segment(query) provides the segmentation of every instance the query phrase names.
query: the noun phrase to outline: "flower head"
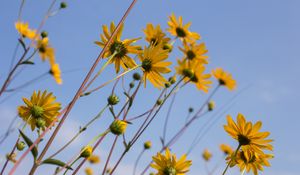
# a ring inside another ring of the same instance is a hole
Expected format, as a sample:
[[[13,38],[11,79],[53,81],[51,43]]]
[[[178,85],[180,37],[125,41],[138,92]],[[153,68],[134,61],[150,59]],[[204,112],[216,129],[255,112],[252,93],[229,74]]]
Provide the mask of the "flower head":
[[[127,126],[127,122],[117,119],[113,121],[110,126],[110,130],[113,134],[118,135],[124,134],[126,130]]]
[[[171,72],[171,70],[167,67],[171,65],[171,62],[164,62],[168,57],[168,52],[167,50],[163,50],[160,45],[151,45],[151,46],[147,48],[145,46],[143,53],[139,54],[139,58],[142,63],[141,67],[143,72],[144,72],[143,77],[143,79],[145,83],[145,88],[146,86],[146,82],[147,78],[156,88],[164,87],[164,85],[167,81],[161,74],[161,73],[165,74]]]
[[[20,21],[19,21],[15,23],[15,27],[19,33],[22,37],[31,39],[32,40],[36,38],[37,34],[36,35],[36,30],[34,30],[30,29],[28,23],[24,23]]]
[[[183,48],[179,47],[180,50],[185,54],[185,58],[189,61],[194,61],[199,62],[203,64],[207,64],[208,62],[207,58],[209,57],[205,55],[208,51],[206,48],[205,44],[203,43],[198,44],[194,43],[188,43],[184,42],[183,46],[184,46]]]
[[[148,23],[146,27],[146,29],[144,29],[144,32],[146,36],[146,42],[147,40],[150,44],[155,45],[162,43],[163,43],[163,45],[169,42],[170,40],[170,38],[166,37],[166,34],[161,30],[160,25],[158,25],[155,27],[152,25],[154,24]]]
[[[95,155],[90,155],[92,156],[88,157],[88,161],[92,164],[95,164],[100,163],[100,159],[99,156]]]
[[[59,111],[61,108],[61,104],[55,101],[56,97],[51,93],[47,93],[47,91],[42,92],[38,91],[39,92],[34,91],[30,99],[24,98],[23,99],[23,100],[25,104],[24,106],[19,106],[18,109],[19,116],[28,124],[30,125],[32,130],[34,130],[37,125],[37,122],[41,120],[45,122],[45,127],[48,127],[56,118],[59,113]]]
[[[202,154],[202,156],[205,161],[209,161],[211,159],[212,155],[208,149],[205,149]]]
[[[144,143],[144,149],[149,149],[153,146],[152,145],[151,141],[147,141],[145,142]]]
[[[234,90],[236,87],[236,82],[232,77],[232,75],[226,72],[221,68],[218,68],[214,70],[213,69],[212,73],[217,80],[219,81],[219,85],[227,87],[230,90]]]
[[[94,174],[92,168],[88,167],[85,169],[85,174],[88,175],[93,175]]]
[[[88,157],[92,156],[93,151],[93,147],[89,145],[86,146],[81,149],[81,152],[80,157],[86,158],[90,158]]]
[[[56,64],[51,65],[51,68],[50,73],[53,77],[55,80],[57,84],[62,84],[61,71],[59,67],[59,64],[55,63]]]
[[[253,125],[251,122],[247,122],[242,114],[238,114],[237,119],[237,123],[234,122],[232,118],[228,114],[227,119],[227,125],[224,125],[224,128],[227,133],[233,138],[239,142],[239,144],[243,150],[246,150],[250,148],[254,150],[254,151],[258,153],[262,153],[262,149],[272,150],[273,146],[269,143],[273,141],[274,140],[269,139],[265,139],[271,134],[268,132],[262,132],[258,131],[261,129],[262,124],[261,120]]]
[[[191,167],[192,161],[188,160],[186,160],[186,155],[183,155],[178,161],[175,154],[171,154],[169,149],[167,148],[164,155],[160,153],[157,153],[157,155],[152,157],[154,163],[150,164],[152,165],[150,166],[158,171],[156,174],[157,175],[185,175],[189,170],[190,165]]]
[[[191,24],[190,22],[184,25],[183,26],[182,18],[180,15],[177,21],[176,17],[174,13],[169,17],[170,21],[168,21],[169,28],[168,30],[171,34],[172,35],[177,37],[189,43],[193,43],[196,40],[200,39],[200,35],[198,33],[189,31],[189,28]]]
[[[111,63],[115,63],[115,69],[117,73],[120,71],[120,65],[123,69],[132,68],[136,66],[136,65],[135,61],[130,57],[129,58],[128,54],[137,54],[141,52],[141,47],[139,46],[132,46],[132,44],[136,42],[139,39],[126,39],[122,41],[121,38],[123,27],[123,23],[120,29],[106,51],[104,55],[105,58],[114,55],[112,59],[111,58]],[[110,30],[107,29],[109,28],[105,25],[102,26],[103,30],[103,34],[100,35],[101,41],[94,42],[102,48],[106,45],[109,39],[116,28],[113,22],[112,22],[110,26]]]
[[[232,147],[226,144],[221,144],[220,147],[221,151],[226,155],[229,155],[233,153],[233,149],[231,148]]]
[[[249,150],[243,151],[241,150],[237,152],[236,156],[234,156],[234,153],[233,153],[226,158],[227,162],[231,162],[231,167],[237,165],[240,169],[241,172],[245,170],[245,171],[249,173],[251,171],[252,171],[254,175],[258,175],[258,171],[263,171],[264,167],[263,169],[264,166],[268,167],[270,166],[269,159],[273,158],[273,155],[269,154],[265,154],[263,153],[259,154],[253,151]]]
[[[205,66],[199,62],[189,62],[185,59],[181,60],[178,60],[178,65],[179,66],[175,67],[177,74],[178,74],[184,77],[184,81],[187,82],[189,81],[195,84],[198,89],[203,91],[207,93],[211,83],[213,83],[208,79],[212,76],[210,74],[206,74],[204,73],[205,69]]]
[[[42,60],[45,61],[47,58],[50,62],[50,64],[55,64],[55,57],[54,48],[51,47],[49,43],[49,38],[47,37],[43,38],[41,38],[37,40],[37,43],[36,47],[38,50],[38,52]]]

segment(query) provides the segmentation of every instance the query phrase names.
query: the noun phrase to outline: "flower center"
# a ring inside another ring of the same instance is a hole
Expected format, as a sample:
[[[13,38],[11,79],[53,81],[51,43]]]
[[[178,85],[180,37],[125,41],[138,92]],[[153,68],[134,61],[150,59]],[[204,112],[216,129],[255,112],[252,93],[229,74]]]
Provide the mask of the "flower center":
[[[176,169],[173,167],[166,167],[163,172],[163,175],[176,175],[177,173],[176,174]]]
[[[142,62],[142,68],[147,72],[151,70],[152,66],[152,61],[151,60],[147,58],[148,59],[144,59]]]
[[[152,38],[150,41],[150,43],[154,46],[156,46],[158,44],[158,40],[156,38]]]
[[[119,58],[120,58],[124,57],[127,53],[127,49],[126,48],[122,42],[114,41],[111,45],[109,49],[112,54],[115,53],[117,54],[115,56]]]
[[[44,109],[41,107],[36,105],[32,105],[34,106],[31,108],[31,115],[35,118],[39,118],[43,115]]]
[[[220,85],[226,85],[226,82],[222,79],[220,79],[218,80]]]
[[[238,140],[240,145],[249,145],[250,143],[250,139],[247,137],[243,135],[238,135]]]
[[[176,29],[176,33],[178,37],[186,37],[186,33],[185,32],[182,28],[178,27]]]
[[[187,52],[187,59],[192,60],[196,57],[195,53],[191,50],[190,50],[188,51]]]

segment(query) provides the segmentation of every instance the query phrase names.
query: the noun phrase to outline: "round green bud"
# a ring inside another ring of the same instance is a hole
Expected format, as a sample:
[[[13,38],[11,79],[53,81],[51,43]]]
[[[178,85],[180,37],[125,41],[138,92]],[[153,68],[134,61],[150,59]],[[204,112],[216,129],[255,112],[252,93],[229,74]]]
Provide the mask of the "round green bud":
[[[140,74],[136,72],[136,73],[133,74],[133,78],[134,80],[139,81],[141,78]]]
[[[44,128],[46,126],[46,122],[43,118],[39,118],[36,120],[36,124],[37,128]]]
[[[194,74],[193,73],[190,69],[184,69],[182,73],[183,73],[183,75],[189,78],[192,78]]]
[[[208,106],[208,111],[213,111],[213,110],[215,107],[215,102],[214,101],[210,101],[207,106]]]
[[[174,76],[172,77],[170,77],[169,80],[170,84],[174,84],[176,81],[176,77]]]
[[[191,107],[188,109],[189,113],[191,113],[195,110]]]
[[[25,142],[23,141],[21,141],[17,143],[17,148],[16,146],[17,150],[22,151],[26,146]]]
[[[172,53],[173,47],[171,44],[167,43],[163,45],[163,50],[168,50],[170,54],[171,51]]]
[[[114,105],[118,104],[119,100],[119,99],[116,95],[112,94],[114,95],[110,95],[107,100],[109,105]]]
[[[65,2],[61,2],[60,4],[60,8],[63,9],[67,7],[67,3]]]
[[[152,146],[152,145],[151,141],[146,141],[144,144],[144,149],[146,149],[146,150],[151,148]]]
[[[48,37],[48,32],[44,31],[41,32],[41,37],[44,38]]]
[[[130,89],[131,88],[133,88],[135,84],[132,82],[129,84]]]
[[[157,106],[158,105],[161,105],[163,102],[164,101],[160,99],[156,101]]]
[[[168,82],[166,83],[165,84],[165,88],[168,88],[172,85]]]
[[[127,127],[127,123],[124,121],[117,119],[115,120],[111,123],[110,128],[111,133],[113,133],[115,135],[120,135],[125,133]]]

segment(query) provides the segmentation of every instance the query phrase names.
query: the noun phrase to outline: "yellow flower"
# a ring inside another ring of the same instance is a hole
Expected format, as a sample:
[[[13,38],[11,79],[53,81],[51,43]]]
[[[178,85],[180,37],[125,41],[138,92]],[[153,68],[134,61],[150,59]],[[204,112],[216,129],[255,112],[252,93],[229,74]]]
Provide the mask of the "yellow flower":
[[[88,166],[85,170],[85,174],[88,175],[93,175],[93,170],[89,167]]]
[[[43,38],[37,40],[37,44],[36,49],[37,47],[40,56],[43,61],[46,61],[44,60],[49,59],[50,63],[50,64],[54,64],[55,62],[55,55],[54,50],[49,44],[49,38],[47,37]]]
[[[144,73],[143,75],[143,79],[145,83],[145,88],[146,86],[146,80],[148,79],[155,87],[159,88],[164,86],[164,85],[167,81],[161,74],[161,73],[165,74],[171,72],[171,68],[170,70],[167,66],[171,66],[171,62],[162,62],[168,58],[168,51],[161,48],[161,45],[151,45],[151,46],[144,49],[143,53],[139,54],[139,58],[142,63],[141,67]]]
[[[36,35],[36,30],[33,30],[29,29],[29,27],[28,23],[24,23],[19,21],[15,23],[15,27],[21,36],[25,38],[25,37],[30,39],[32,40],[36,38],[37,34]]]
[[[157,153],[157,155],[152,157],[154,163],[150,164],[152,165],[150,166],[158,171],[156,174],[157,175],[185,175],[189,170],[190,165],[191,167],[192,161],[188,160],[186,160],[186,156],[185,153],[178,161],[175,154],[171,154],[169,149],[167,148],[164,155],[160,153]]]
[[[19,116],[27,123],[30,125],[32,130],[34,130],[38,123],[39,126],[41,124],[39,123],[44,123],[45,127],[48,127],[56,118],[59,113],[59,111],[61,108],[61,104],[55,101],[56,97],[51,93],[47,93],[47,91],[42,92],[40,91],[39,90],[37,94],[35,90],[32,95],[30,99],[30,100],[26,98],[23,98],[23,100],[26,105],[24,106],[19,106],[18,109]]]
[[[92,155],[93,151],[93,147],[89,145],[86,146],[81,149],[81,152],[80,157],[87,158],[88,158]]]
[[[189,62],[185,59],[181,60],[177,60],[179,66],[175,67],[177,74],[182,75],[180,76],[187,77],[183,80],[186,82],[190,81],[195,84],[198,89],[203,91],[207,93],[209,88],[212,83],[209,79],[212,76],[209,74],[204,74],[205,68],[205,66],[199,62]]]
[[[144,32],[146,36],[146,42],[147,40],[150,44],[155,45],[162,43],[165,44],[169,42],[170,40],[170,38],[166,37],[166,34],[161,30],[160,25],[158,25],[155,27],[152,25],[154,24],[148,23],[146,27],[146,29],[144,29]]]
[[[91,164],[95,164],[100,163],[100,159],[99,156],[95,155],[91,155],[88,159],[88,160]]]
[[[116,35],[116,36],[108,47],[104,55],[105,59],[106,58],[114,54],[115,54],[113,58],[111,59],[111,63],[114,63],[116,72],[118,73],[121,65],[123,69],[132,68],[136,66],[136,65],[135,61],[130,57],[129,58],[128,54],[137,54],[141,52],[141,47],[139,46],[132,46],[131,44],[135,43],[138,39],[126,39],[122,41],[121,42],[121,37],[123,28],[123,24]],[[103,30],[103,34],[100,35],[101,41],[96,41],[95,43],[101,47],[102,49],[108,41],[116,27],[115,26],[113,22],[112,22],[110,26],[110,31],[109,31],[107,26],[105,25],[102,26]]]
[[[232,118],[228,114],[227,118],[227,122],[228,124],[224,126],[225,131],[233,138],[239,142],[239,144],[243,150],[246,150],[250,148],[254,150],[254,151],[258,153],[262,153],[262,149],[272,150],[273,146],[269,143],[273,141],[274,140],[266,139],[270,134],[269,132],[262,132],[258,131],[261,129],[262,124],[261,120],[253,125],[251,122],[247,122],[242,114],[238,114],[237,119],[237,123],[234,122]]]
[[[209,151],[208,149],[205,149],[202,154],[202,156],[205,161],[209,161],[211,159],[212,155]]]
[[[221,152],[222,150],[225,155],[229,155],[233,153],[233,149],[231,148],[232,147],[226,144],[221,144],[220,146]]]
[[[195,43],[187,44],[189,43],[184,42],[183,46],[184,46],[183,48],[179,47],[180,50],[185,54],[185,58],[189,61],[195,61],[199,62],[203,64],[208,64],[207,58],[209,57],[203,54],[206,54],[208,51],[204,43],[197,44]]]
[[[195,40],[199,40],[200,39],[200,35],[198,33],[189,31],[188,27],[189,28],[191,24],[190,22],[184,25],[183,24],[181,15],[177,21],[175,14],[173,12],[172,15],[169,17],[170,21],[168,21],[168,25],[169,25],[168,31],[169,31],[171,35],[175,36],[189,43],[193,43]]]
[[[236,82],[232,77],[232,75],[226,72],[221,68],[216,68],[216,69],[212,71],[212,73],[217,80],[218,80],[220,85],[223,86],[227,87],[230,90],[234,90],[236,87]]]
[[[269,154],[263,154],[265,153],[259,154],[257,153],[249,150],[245,151],[240,150],[237,154],[235,158],[232,152],[232,155],[228,157],[227,158],[227,162],[232,162],[231,165],[231,167],[235,165],[237,165],[240,169],[241,172],[245,170],[245,171],[249,173],[251,171],[252,171],[254,175],[258,175],[258,171],[263,171],[263,166],[270,167],[269,159],[273,158],[273,155]],[[245,157],[248,156],[250,157]]]
[[[60,65],[56,63],[52,65],[51,64],[51,68],[50,73],[54,78],[57,84],[62,84],[61,72],[59,66]]]

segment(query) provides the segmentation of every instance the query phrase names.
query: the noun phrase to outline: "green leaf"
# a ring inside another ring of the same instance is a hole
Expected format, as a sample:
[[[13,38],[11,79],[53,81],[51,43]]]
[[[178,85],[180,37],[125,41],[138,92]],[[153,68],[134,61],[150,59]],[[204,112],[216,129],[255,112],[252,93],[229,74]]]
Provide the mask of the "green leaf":
[[[33,143],[30,138],[25,135],[21,130],[19,130],[20,134],[28,146],[29,148]],[[35,145],[31,151],[32,154],[34,158],[35,161],[38,155],[38,150],[36,146]]]
[[[34,63],[34,62],[27,60],[24,61],[19,64],[26,64],[33,65]]]
[[[45,160],[41,163],[44,164],[49,164],[56,165],[62,167],[66,166],[67,169],[73,170],[72,167],[68,166],[65,165],[67,164],[59,160],[55,159],[52,159],[50,158]]]

